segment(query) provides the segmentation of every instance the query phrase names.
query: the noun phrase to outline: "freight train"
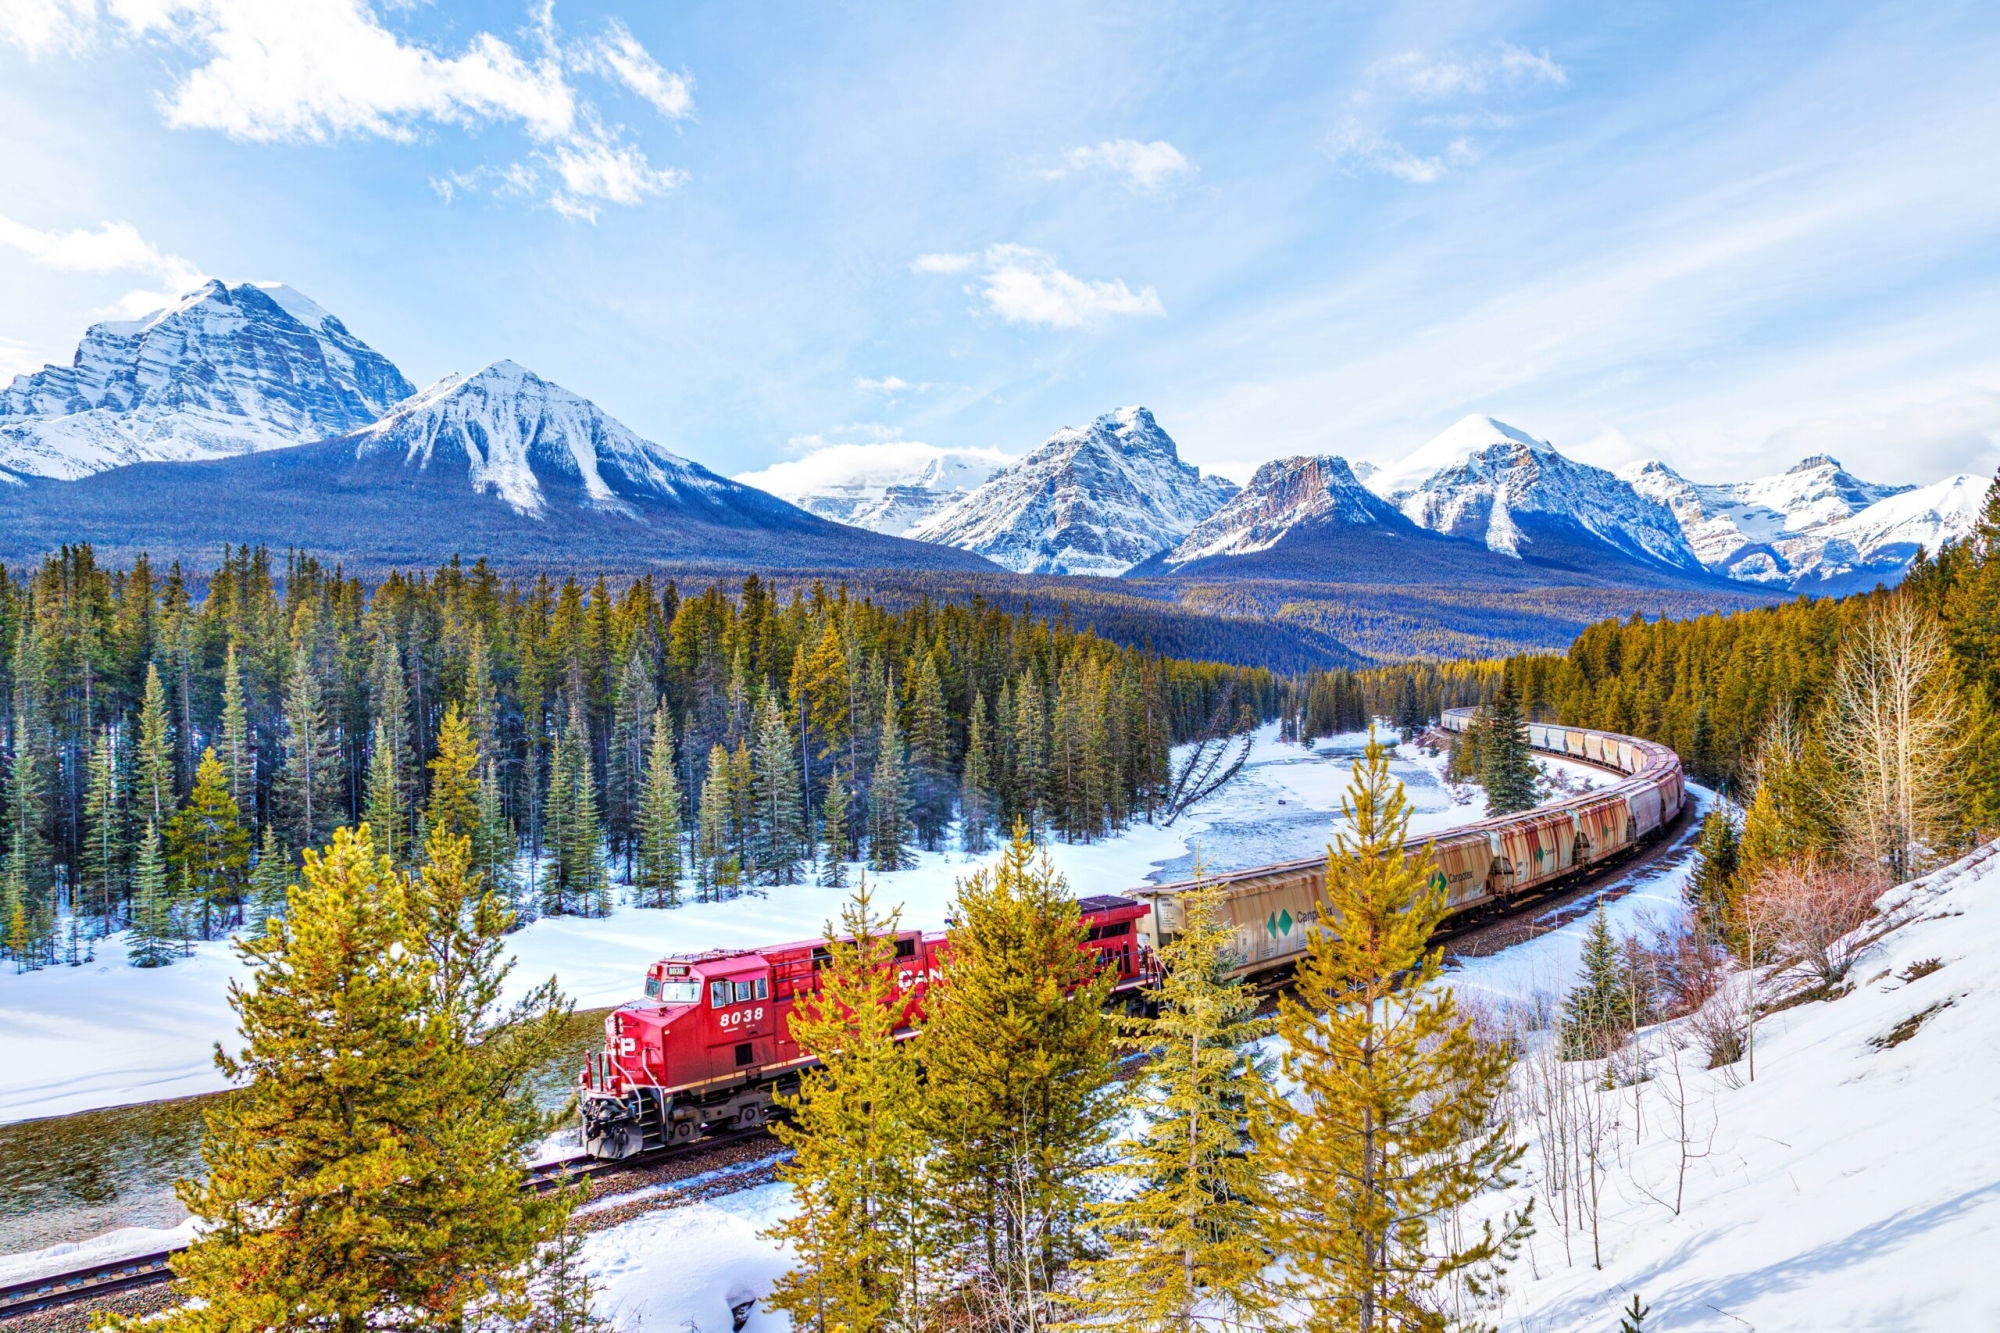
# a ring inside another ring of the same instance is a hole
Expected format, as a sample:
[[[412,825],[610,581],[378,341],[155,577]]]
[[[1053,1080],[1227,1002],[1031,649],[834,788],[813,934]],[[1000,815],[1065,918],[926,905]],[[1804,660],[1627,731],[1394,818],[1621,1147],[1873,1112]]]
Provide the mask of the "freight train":
[[[644,995],[607,1014],[605,1047],[590,1056],[580,1076],[579,1105],[586,1152],[599,1158],[618,1159],[766,1123],[778,1094],[793,1087],[812,1061],[789,1036],[790,1013],[831,957],[824,940],[810,940],[749,950],[720,950],[662,958],[645,974]],[[1502,908],[1511,900],[1622,855],[1675,821],[1686,799],[1682,765],[1670,747],[1586,728],[1529,724],[1531,747],[1610,771],[1618,780],[1571,798],[1410,841],[1408,854],[1429,846],[1452,920]],[[1324,856],[1209,876],[1205,882],[1221,885],[1224,917],[1233,930],[1237,974],[1247,978],[1283,973],[1297,962],[1324,897]],[[1183,897],[1196,883],[1185,881],[1084,898],[1078,904],[1089,951],[1114,975],[1113,1000],[1140,1003],[1157,979],[1156,952],[1183,927]],[[927,990],[940,977],[944,934],[909,930],[895,936],[893,962],[908,1021],[899,1038],[920,1032]],[[1454,709],[1442,717],[1443,728],[1462,733],[1473,721],[1473,709]]]

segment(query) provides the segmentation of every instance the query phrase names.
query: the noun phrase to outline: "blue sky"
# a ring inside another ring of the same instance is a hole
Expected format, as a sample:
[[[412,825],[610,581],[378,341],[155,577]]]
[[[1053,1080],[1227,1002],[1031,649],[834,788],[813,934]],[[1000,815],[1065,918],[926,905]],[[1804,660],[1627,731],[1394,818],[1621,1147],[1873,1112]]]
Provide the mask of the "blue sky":
[[[1307,451],[1393,459],[1470,411],[1494,414],[1604,466],[1657,455],[1701,480],[1756,475],[1824,449],[1873,479],[1919,482],[2000,465],[2000,15],[1991,5],[1744,4],[1052,5],[432,4],[352,0],[0,0],[0,371],[66,359],[83,327],[201,276],[290,282],[423,382],[508,356],[588,396],[650,438],[731,474],[841,444],[899,441],[1014,452],[1121,403],[1147,403],[1192,460],[1242,478],[1261,459]]]

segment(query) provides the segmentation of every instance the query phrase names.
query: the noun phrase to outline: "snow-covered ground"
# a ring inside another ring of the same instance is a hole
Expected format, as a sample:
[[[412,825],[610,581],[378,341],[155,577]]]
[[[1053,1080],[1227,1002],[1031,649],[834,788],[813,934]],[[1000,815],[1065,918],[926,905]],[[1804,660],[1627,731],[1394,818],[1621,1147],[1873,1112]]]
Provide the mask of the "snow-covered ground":
[[[235,1033],[226,987],[245,972],[226,942],[208,942],[171,967],[144,971],[127,966],[123,935],[100,943],[94,963],[18,974],[0,970],[0,1123],[216,1090],[226,1085],[213,1063],[214,1046]],[[1366,737],[1326,739],[1312,752],[1277,741],[1275,726],[1264,728],[1241,775],[1170,828],[1141,824],[1093,844],[1052,843],[1050,853],[1078,895],[1124,890],[1148,879],[1190,875],[1197,846],[1209,869],[1231,869],[1318,854],[1333,835],[1350,762]],[[745,947],[817,936],[838,913],[845,891],[800,885],[756,890],[732,901],[660,911],[621,907],[602,919],[542,918],[511,938],[519,989],[554,975],[580,1008],[610,1007],[635,996],[646,966],[668,952]],[[957,852],[922,854],[915,869],[875,877],[882,904],[901,903],[906,926],[940,929],[958,880],[978,867]],[[1417,809],[1414,830],[1431,832],[1481,817],[1479,803],[1456,804],[1438,778],[1442,760],[1413,752],[1395,761]],[[1602,782],[1604,773],[1550,759],[1554,765]]]

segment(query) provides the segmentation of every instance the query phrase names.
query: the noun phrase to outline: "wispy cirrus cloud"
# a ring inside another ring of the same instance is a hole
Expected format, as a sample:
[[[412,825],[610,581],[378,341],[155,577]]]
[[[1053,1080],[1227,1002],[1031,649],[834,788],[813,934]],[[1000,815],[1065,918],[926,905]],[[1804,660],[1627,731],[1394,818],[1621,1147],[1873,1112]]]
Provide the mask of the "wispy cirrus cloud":
[[[155,40],[193,57],[159,94],[163,119],[176,129],[213,131],[251,143],[326,143],[356,137],[415,144],[431,126],[517,125],[535,147],[529,156],[540,167],[514,165],[444,173],[431,183],[447,201],[463,190],[493,188],[497,193],[532,194],[565,216],[594,220],[600,203],[632,204],[674,188],[682,173],[654,167],[621,126],[605,124],[572,75],[590,74],[623,86],[670,120],[692,115],[692,78],[666,69],[615,18],[594,38],[566,43],[554,20],[553,0],[541,0],[518,43],[479,31],[455,51],[432,47],[391,28],[368,0],[111,0],[101,11],[94,0],[7,0],[0,4],[0,38],[39,58],[109,39]]]
[[[1164,139],[1145,143],[1127,137],[1069,149],[1056,165],[1044,169],[1042,173],[1046,179],[1059,179],[1087,172],[1100,171],[1123,177],[1131,189],[1152,194],[1177,181],[1192,176],[1197,169],[1180,150]]]
[[[127,222],[103,222],[96,229],[41,230],[0,215],[0,245],[20,251],[38,264],[64,272],[102,274],[131,272],[149,276],[159,285],[127,292],[101,313],[131,319],[159,308],[205,281],[207,275],[190,261],[162,250]]]
[[[1536,52],[1504,42],[1476,56],[1431,55],[1414,49],[1374,62],[1365,73],[1366,85],[1351,95],[1348,112],[1338,119],[1326,139],[1327,152],[1346,169],[1371,171],[1413,184],[1434,184],[1455,169],[1480,160],[1472,134],[1479,131],[1496,131],[1513,125],[1515,116],[1480,106],[1409,114],[1414,105],[1433,106],[1491,95],[1519,95],[1531,89],[1567,85],[1569,75],[1546,51]],[[1438,143],[1439,131],[1453,136]]]
[[[936,253],[919,256],[911,270],[920,274],[978,274],[976,290],[990,310],[1007,322],[1063,329],[1094,327],[1120,316],[1162,316],[1166,312],[1155,290],[1149,285],[1134,291],[1122,279],[1096,280],[1082,279],[1060,268],[1056,257],[1042,250],[1015,244],[996,244],[976,253]]]

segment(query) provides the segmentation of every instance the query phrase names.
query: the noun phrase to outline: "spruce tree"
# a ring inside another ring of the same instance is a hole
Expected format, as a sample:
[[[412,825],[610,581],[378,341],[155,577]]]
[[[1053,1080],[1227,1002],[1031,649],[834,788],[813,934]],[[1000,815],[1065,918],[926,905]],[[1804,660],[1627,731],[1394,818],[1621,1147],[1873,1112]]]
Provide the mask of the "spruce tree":
[[[1229,975],[1236,961],[1218,887],[1204,884],[1181,897],[1182,929],[1160,952],[1164,977],[1157,995],[1158,1017],[1130,1021],[1128,1038],[1154,1056],[1123,1097],[1135,1134],[1108,1171],[1115,1183],[1109,1199],[1096,1205],[1094,1225],[1104,1252],[1085,1267],[1079,1302],[1094,1326],[1120,1330],[1196,1333],[1219,1321],[1225,1328],[1255,1324],[1271,1305],[1263,1273],[1270,1263],[1263,1236],[1269,1193],[1242,1127],[1247,1104],[1267,1083],[1269,1060],[1256,1055],[1253,1045],[1271,1026],[1256,1016],[1258,997]]]
[[[767,693],[759,711],[755,757],[756,843],[753,855],[761,882],[768,885],[788,885],[796,882],[804,835],[799,775],[793,740],[775,696]]]
[[[821,804],[821,813],[824,823],[824,835],[819,845],[821,854],[815,881],[822,887],[842,888],[846,886],[847,873],[846,864],[851,857],[851,793],[842,769],[837,764],[829,778],[826,792]]]
[[[448,704],[439,728],[435,752],[430,764],[430,793],[422,816],[427,840],[465,838],[475,843],[474,870],[483,875],[485,868],[475,851],[480,825],[477,747],[469,724],[459,704]]]
[[[1645,1333],[1645,1322],[1650,1313],[1650,1307],[1643,1305],[1639,1296],[1636,1292],[1632,1297],[1630,1304],[1620,1312],[1621,1320],[1617,1333]]]
[[[789,1026],[802,1054],[820,1062],[803,1075],[796,1095],[779,1097],[791,1118],[774,1122],[773,1131],[793,1153],[778,1174],[793,1190],[795,1209],[763,1236],[787,1247],[796,1260],[766,1298],[770,1307],[786,1313],[795,1329],[817,1333],[918,1326],[927,1253],[922,1166],[925,1143],[912,1115],[920,1096],[912,1050],[895,1035],[911,1021],[909,994],[898,987],[895,971],[896,913],[878,916],[864,875],[836,925],[827,924],[828,964],[816,974],[817,988],[797,1002]]]
[[[1064,880],[1019,824],[998,863],[961,880],[952,908],[942,975],[927,992],[920,1122],[931,1146],[928,1191],[947,1258],[981,1300],[1006,1311],[1011,1327],[1041,1326],[1058,1276],[1084,1250],[1090,1171],[1104,1160],[1113,1116],[1114,1026],[1103,1005],[1114,979],[1084,950],[1085,928]]]
[[[1604,903],[1600,900],[1583,944],[1578,982],[1565,997],[1561,1028],[1562,1057],[1573,1060],[1605,1057],[1622,1045],[1635,1020],[1633,989],[1620,945],[1612,931]]]
[[[149,968],[167,965],[173,961],[172,937],[173,933],[167,884],[167,871],[162,841],[156,828],[149,819],[138,850],[133,879],[134,892],[132,922],[127,952],[130,965]]]
[[[303,643],[292,655],[284,710],[285,738],[282,762],[273,785],[281,829],[290,845],[301,850],[319,847],[345,819],[341,806],[343,781],[338,741],[326,709],[310,651]]]
[[[1734,819],[1725,807],[1719,803],[1705,815],[1696,847],[1696,863],[1687,885],[1686,893],[1704,934],[1712,941],[1726,938],[1727,923],[1734,914],[1734,887],[1739,867],[1739,838]]]
[[[403,806],[405,783],[398,768],[388,728],[379,718],[374,724],[363,811],[378,847],[394,864],[403,865],[409,862],[411,852],[407,813]]]
[[[698,819],[696,866],[698,896],[707,902],[734,896],[741,879],[741,863],[737,858],[733,830],[733,802],[729,754],[719,744],[711,747],[707,776],[702,789]]]
[[[990,791],[992,786],[989,742],[984,717],[985,709],[983,696],[975,695],[960,786],[961,834],[962,849],[968,856],[984,855],[990,848],[992,839]]]
[[[606,915],[610,908],[610,895],[589,730],[580,697],[572,693],[567,725],[558,737],[550,781],[547,834],[556,858],[544,894],[544,910],[549,914]]]
[[[86,901],[108,930],[126,883],[130,857],[130,846],[115,734],[109,725],[99,728],[91,752],[87,775],[80,871]]]
[[[1480,736],[1481,780],[1486,791],[1488,815],[1510,814],[1532,808],[1538,801],[1536,789],[1539,774],[1533,758],[1519,697],[1511,680],[1504,677]]]
[[[267,824],[264,829],[257,859],[251,871],[246,924],[254,931],[261,931],[272,918],[283,915],[292,878],[289,855],[278,840],[274,826]]]
[[[647,771],[646,760],[652,736],[656,693],[643,651],[631,651],[618,678],[607,755],[606,784],[606,824],[614,845],[625,858],[628,877],[634,872],[637,854],[637,830]]]
[[[1044,693],[1031,673],[1024,673],[1020,679],[1016,697],[1015,758],[1010,817],[1027,821],[1031,828],[1038,828],[1047,815],[1050,784],[1048,738]]]
[[[135,759],[134,803],[137,817],[164,828],[175,810],[174,763],[165,692],[160,679],[157,663],[148,662],[139,725],[139,738]]]
[[[869,787],[870,813],[869,825],[870,867],[878,871],[896,871],[914,866],[915,860],[908,846],[908,784],[892,689],[887,699],[881,728],[875,771]]]
[[[1438,987],[1440,956],[1428,943],[1444,914],[1445,896],[1429,855],[1404,856],[1410,812],[1402,787],[1389,773],[1388,750],[1372,735],[1342,803],[1348,827],[1328,856],[1325,895],[1291,991],[1278,1000],[1283,1074],[1295,1090],[1261,1094],[1251,1124],[1276,1195],[1269,1244],[1289,1260],[1291,1296],[1310,1332],[1436,1328],[1439,1288],[1457,1281],[1477,1294],[1490,1293],[1527,1225],[1527,1214],[1505,1213],[1466,1235],[1439,1229],[1437,1221],[1483,1193],[1510,1184],[1520,1155],[1504,1110],[1511,1059],[1502,1048],[1481,1040],[1447,988]]]
[[[514,823],[506,816],[499,783],[489,762],[483,767],[478,788],[478,821],[474,844],[476,863],[496,892],[515,906],[517,920],[531,916],[533,905],[524,901],[516,865],[519,843]]]
[[[246,700],[240,674],[236,644],[232,640],[226,649],[223,684],[221,755],[226,775],[228,793],[241,810],[250,809],[254,804],[255,779]]]
[[[680,905],[682,871],[681,848],[682,829],[681,794],[677,779],[671,720],[663,707],[652,711],[652,734],[638,808],[635,835],[637,851],[633,881],[635,905],[669,909]]]
[[[240,814],[227,789],[227,777],[212,748],[204,749],[188,801],[167,826],[168,867],[182,888],[188,911],[199,905],[200,937],[209,939],[217,916],[223,915],[241,893],[247,876],[249,837],[241,824]]]
[[[922,848],[938,851],[949,819],[955,787],[949,752],[949,730],[941,685],[933,655],[925,652],[920,659],[912,684],[908,770],[909,788],[908,815]]]
[[[242,1089],[207,1112],[203,1146],[206,1176],[179,1186],[182,1202],[205,1224],[195,1242],[172,1262],[190,1302],[160,1318],[166,1333],[281,1328],[459,1327],[468,1311],[520,1298],[537,1244],[559,1233],[569,1198],[523,1191],[519,1133],[507,1107],[487,1098],[483,1064],[434,992],[435,967],[411,925],[404,882],[361,831],[342,829],[323,855],[309,851],[291,912],[236,948],[256,972],[255,986],[230,986],[245,1043],[240,1057],[218,1052],[218,1065]]]

